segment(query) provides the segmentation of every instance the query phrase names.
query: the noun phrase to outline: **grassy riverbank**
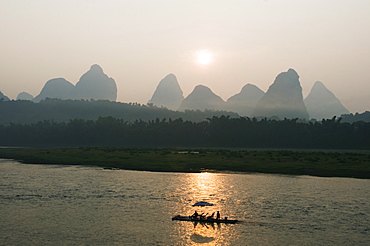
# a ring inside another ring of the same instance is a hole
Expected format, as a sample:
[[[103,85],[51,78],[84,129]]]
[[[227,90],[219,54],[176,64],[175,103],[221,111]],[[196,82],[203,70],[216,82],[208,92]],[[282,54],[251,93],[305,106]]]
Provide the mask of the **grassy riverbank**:
[[[48,149],[30,148],[0,148],[0,158],[6,158],[19,160],[25,163],[38,164],[64,164],[93,165],[110,168],[117,168],[135,170],[186,172],[198,172],[206,170],[221,171],[244,172],[276,173],[280,174],[307,175],[333,177],[345,177],[370,178],[370,153],[360,152],[336,152],[306,151],[268,150],[241,150],[207,149],[196,150],[176,149],[118,148],[94,148],[84,147],[82,148],[52,148]]]

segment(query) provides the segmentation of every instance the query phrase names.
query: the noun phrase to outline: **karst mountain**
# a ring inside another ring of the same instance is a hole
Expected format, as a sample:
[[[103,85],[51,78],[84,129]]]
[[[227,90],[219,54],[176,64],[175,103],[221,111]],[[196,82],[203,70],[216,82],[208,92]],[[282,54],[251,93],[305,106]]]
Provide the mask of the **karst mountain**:
[[[74,99],[86,99],[103,100],[116,101],[117,95],[117,87],[115,81],[104,73],[102,68],[97,64],[91,66],[90,70],[85,73],[80,79],[77,83],[73,91],[73,95]]]
[[[11,100],[10,99],[0,91],[0,100],[7,101]]]
[[[77,84],[75,85],[68,81],[63,78],[57,78],[47,81],[45,85],[42,89],[39,95],[37,95],[32,101],[38,102],[42,100],[47,98],[70,99],[80,100],[81,99],[106,100],[115,101],[117,97],[117,87],[115,81],[109,77],[105,74],[100,66],[95,64],[83,75],[81,77]]]
[[[325,86],[321,81],[317,81],[313,86],[309,94],[304,101],[311,119],[312,118],[319,120],[331,118],[335,116],[339,117],[343,114],[347,114],[350,112],[342,104],[336,96],[329,90]]]
[[[22,92],[18,94],[16,98],[16,100],[29,100],[29,101],[33,100],[34,97],[30,94],[26,92]]]
[[[241,90],[239,93],[229,98],[226,103],[226,110],[238,113],[241,116],[246,116],[248,117],[253,116],[252,115],[257,103],[262,97],[265,93],[260,89],[256,86],[252,84],[246,84]]]
[[[302,93],[302,89],[299,81],[299,77],[297,73],[294,69],[290,69],[286,72],[283,72],[278,75],[273,83],[268,90],[262,97],[258,102],[254,111],[252,115],[259,117],[272,117],[276,116],[282,119],[286,118],[290,119],[295,118],[306,119],[310,119],[305,105],[303,99]]]
[[[224,110],[225,108],[225,103],[222,99],[222,98],[213,93],[211,89],[203,85],[199,85],[194,88],[194,89],[182,102],[179,108],[179,111],[190,110]]]
[[[65,100],[68,99],[72,99],[73,92],[74,86],[73,84],[63,78],[55,78],[46,82],[39,95],[36,96],[33,100],[33,101],[38,102],[44,99],[49,98],[56,98]]]
[[[148,104],[152,104],[159,107],[165,107],[171,110],[177,110],[180,106],[181,102],[184,100],[183,91],[182,91],[175,75],[173,74],[169,74],[164,78],[160,81],[152,97],[148,102]]]
[[[255,85],[251,84],[247,84],[242,88],[240,92],[230,97],[226,102],[209,88],[203,85],[197,85],[188,96],[184,99],[183,92],[175,75],[171,73],[166,76],[160,81],[147,104],[167,108],[173,111],[196,110],[220,110],[234,112],[241,116],[252,117],[277,117],[281,119],[287,118],[290,119],[295,118],[306,119],[313,118],[319,120],[335,116],[339,117],[349,112],[332,92],[326,88],[322,82],[317,81],[312,88],[308,96],[303,101],[302,90],[298,73],[293,69],[289,69],[288,71],[278,74],[266,93]],[[95,64],[83,75],[75,85],[63,78],[54,78],[47,81],[39,94],[35,97],[25,92],[19,93],[16,100],[31,100],[35,102],[39,102],[47,98],[51,98],[79,100],[83,99],[88,100],[103,100],[116,101],[117,97],[117,87],[116,82],[105,74],[100,66]],[[0,100],[8,101],[11,100],[0,91]]]

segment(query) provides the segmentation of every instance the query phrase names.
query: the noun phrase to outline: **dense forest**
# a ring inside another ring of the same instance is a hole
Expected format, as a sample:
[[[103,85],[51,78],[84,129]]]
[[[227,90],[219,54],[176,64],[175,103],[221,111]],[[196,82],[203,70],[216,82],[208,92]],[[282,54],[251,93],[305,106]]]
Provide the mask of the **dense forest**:
[[[5,146],[93,146],[180,147],[214,147],[247,148],[300,148],[323,149],[370,149],[370,123],[363,122],[347,123],[342,123],[340,118],[335,118],[318,122],[300,122],[296,119],[288,119],[282,120],[246,118],[245,117],[233,118],[226,116],[214,116],[203,121],[197,122],[180,119],[158,119],[146,121],[141,120],[129,121],[109,116],[110,117],[100,117],[96,120],[74,119],[67,122],[58,122],[51,120],[46,120],[30,124],[18,124],[0,125],[0,145]]]
[[[370,112],[353,115],[345,115],[341,118],[324,119],[320,122],[316,121],[307,122],[296,119],[262,119],[239,117],[236,113],[221,111],[191,111],[179,112],[153,106],[128,103],[121,103],[108,101],[47,99],[37,103],[26,101],[0,101],[0,146],[100,146],[175,147],[222,147],[245,148],[293,148],[370,149],[370,123],[366,121]],[[355,119],[366,119],[360,122]]]
[[[345,114],[341,116],[342,118],[342,122],[354,123],[355,122],[359,121],[370,122],[370,111],[366,111],[362,113],[349,114]]]
[[[238,114],[232,112],[208,110],[204,111],[196,110],[197,111],[187,110],[184,112],[172,111],[162,107],[158,107],[151,105],[143,105],[136,103],[124,103],[105,100],[72,100],[50,99],[48,98],[38,103],[24,100],[0,101],[0,125],[8,125],[12,123],[30,124],[46,120],[52,120],[55,122],[68,122],[73,119],[96,120],[100,117],[105,117],[110,116],[128,121],[142,120],[146,121],[158,118],[170,118],[175,119],[180,118],[195,122],[199,122],[213,116],[217,116],[228,115],[232,117],[238,117]]]
[[[185,110],[185,112],[173,111],[166,108],[153,106],[152,104],[144,105],[137,103],[124,103],[105,100],[70,100],[52,99],[48,98],[38,103],[26,100],[14,100],[8,101],[0,100],[0,125],[8,125],[12,123],[30,124],[46,120],[52,120],[55,122],[68,122],[73,119],[96,120],[100,117],[106,117],[110,116],[128,121],[142,120],[145,121],[153,120],[157,118],[161,119],[168,118],[177,119],[181,118],[186,121],[199,122],[211,117],[215,116],[219,117],[223,115],[237,118],[240,116],[236,113],[232,112],[209,110],[202,111],[198,110]],[[359,121],[370,122],[370,111],[353,114],[345,114],[341,116],[342,120],[341,122],[352,123]],[[272,118],[278,119],[276,116]]]

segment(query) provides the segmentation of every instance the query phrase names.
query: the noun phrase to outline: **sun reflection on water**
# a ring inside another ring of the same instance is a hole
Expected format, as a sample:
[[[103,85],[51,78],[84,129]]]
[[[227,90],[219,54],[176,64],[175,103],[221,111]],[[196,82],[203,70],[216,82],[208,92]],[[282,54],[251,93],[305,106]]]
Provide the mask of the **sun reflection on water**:
[[[221,197],[219,192],[222,187],[222,180],[216,175],[212,173],[204,172],[205,173],[200,173],[193,175],[187,179],[186,185],[190,191],[192,189],[192,195],[191,199],[195,202],[200,201],[206,201],[212,203],[216,205],[220,199],[225,199],[222,194]]]
[[[194,195],[199,195],[204,199],[208,199],[216,194],[215,193],[215,192],[219,184],[217,180],[216,181],[216,176],[210,173],[204,172],[206,173],[201,173],[197,174],[195,180],[192,180],[192,181],[189,185],[193,187],[192,190],[197,191],[199,193]]]
[[[178,187],[178,191],[182,192],[186,197],[183,198],[184,204],[179,205],[178,210],[183,215],[189,215],[193,214],[195,210],[199,213],[210,214],[215,213],[220,210],[222,217],[227,216],[231,219],[233,215],[232,212],[228,206],[228,199],[233,192],[229,190],[231,185],[226,183],[225,175],[221,174],[204,172],[200,173],[187,175],[181,187]],[[186,241],[188,245],[203,245],[207,246],[220,245],[230,245],[231,240],[235,234],[233,229],[235,225],[215,223],[198,223],[177,221],[173,223],[176,228],[177,235],[181,237],[182,241]],[[213,204],[213,206],[197,207],[191,206],[198,201],[205,201]]]

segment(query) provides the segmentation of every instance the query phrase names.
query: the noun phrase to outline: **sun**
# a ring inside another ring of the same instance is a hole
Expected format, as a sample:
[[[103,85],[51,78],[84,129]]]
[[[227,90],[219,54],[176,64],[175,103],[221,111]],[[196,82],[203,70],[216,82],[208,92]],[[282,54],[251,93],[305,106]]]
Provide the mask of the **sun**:
[[[201,51],[196,52],[196,63],[197,63],[201,65],[208,65],[212,63],[213,59],[213,54],[209,51],[205,49],[203,50],[199,50]]]

